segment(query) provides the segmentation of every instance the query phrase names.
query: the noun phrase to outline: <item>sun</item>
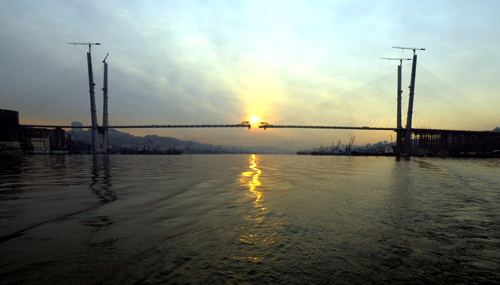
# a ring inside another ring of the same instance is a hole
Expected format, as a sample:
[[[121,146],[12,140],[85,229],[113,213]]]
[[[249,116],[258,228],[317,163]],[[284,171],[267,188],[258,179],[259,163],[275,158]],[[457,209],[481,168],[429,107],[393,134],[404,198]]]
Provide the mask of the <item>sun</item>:
[[[253,124],[255,124],[259,122],[259,120],[257,116],[255,115],[254,115],[250,118],[250,122]]]

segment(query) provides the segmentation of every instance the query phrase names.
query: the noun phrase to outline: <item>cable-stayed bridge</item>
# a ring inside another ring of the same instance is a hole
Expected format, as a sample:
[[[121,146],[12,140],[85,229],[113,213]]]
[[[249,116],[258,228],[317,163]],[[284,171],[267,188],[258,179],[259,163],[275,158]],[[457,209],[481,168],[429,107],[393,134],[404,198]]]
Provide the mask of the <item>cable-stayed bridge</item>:
[[[101,130],[127,128],[250,128],[250,123],[241,120],[247,116],[234,110],[244,110],[243,103],[237,97],[225,90],[216,90],[207,82],[195,80],[186,84],[175,84],[167,78],[149,78],[140,74],[135,79],[118,69],[110,69],[111,95],[109,110],[112,119],[95,128]],[[261,124],[259,128],[336,129],[396,131],[405,140],[404,126],[397,124],[396,77],[392,67],[389,72],[369,82],[364,82],[346,92],[337,92],[333,89],[325,91],[312,99],[306,91],[302,94],[304,101],[291,102],[286,109],[282,110],[277,105],[272,118],[273,122]],[[493,131],[499,121],[418,63],[419,76],[414,84],[416,91],[411,131],[414,137],[418,137],[419,147],[427,140],[444,147],[448,141],[461,139],[470,141],[471,137],[497,136]],[[26,127],[63,128],[74,128],[78,126],[60,123],[73,121],[86,122],[92,121],[88,100],[88,84],[86,96],[84,87],[89,78],[81,72],[85,59],[65,70],[23,97],[13,98],[8,104],[21,111],[21,124]],[[409,105],[408,94],[402,93],[401,106]],[[100,100],[96,100],[94,110],[103,110],[105,103],[99,104]],[[403,83],[411,74],[402,72]],[[81,128],[92,128],[92,124],[88,123]],[[91,84],[99,84],[98,80]],[[98,68],[98,73],[104,68]]]

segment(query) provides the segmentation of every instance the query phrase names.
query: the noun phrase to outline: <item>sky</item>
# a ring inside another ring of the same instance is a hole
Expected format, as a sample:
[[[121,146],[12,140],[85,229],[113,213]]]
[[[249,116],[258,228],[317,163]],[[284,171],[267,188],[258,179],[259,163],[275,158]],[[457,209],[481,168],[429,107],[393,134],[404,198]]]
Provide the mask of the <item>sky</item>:
[[[85,58],[88,46],[67,45],[71,42],[101,43],[92,49],[97,101],[102,100],[102,59],[109,53],[107,61],[110,67],[110,124],[169,124],[214,123],[237,124],[255,115],[261,120],[273,124],[299,124],[303,122],[332,125],[373,125],[395,126],[396,61],[387,61],[380,58],[412,58],[412,50],[395,50],[392,46],[426,48],[416,53],[424,71],[436,76],[447,86],[468,99],[470,103],[496,118],[500,118],[498,113],[500,82],[497,75],[500,64],[500,1],[177,1],[113,1],[1,0],[0,5],[0,87],[0,108],[19,110],[21,122],[37,118],[54,123],[69,124],[72,120],[89,120],[88,83]],[[333,130],[274,129],[262,130],[255,126],[249,129],[129,129],[130,133],[140,135],[155,134],[214,144],[256,146],[276,146],[293,150],[317,147],[341,140],[345,144],[352,136],[356,136],[355,144],[375,143],[395,137],[393,132]],[[404,63],[403,96],[408,96],[407,87],[412,68],[409,61]],[[385,111],[378,122],[362,121],[367,113]],[[446,120],[445,115],[455,110],[437,109],[434,121]],[[415,106],[416,112],[433,109],[430,100]],[[479,127],[485,129],[492,128],[492,124]],[[329,116],[335,119],[331,124],[328,120]]]

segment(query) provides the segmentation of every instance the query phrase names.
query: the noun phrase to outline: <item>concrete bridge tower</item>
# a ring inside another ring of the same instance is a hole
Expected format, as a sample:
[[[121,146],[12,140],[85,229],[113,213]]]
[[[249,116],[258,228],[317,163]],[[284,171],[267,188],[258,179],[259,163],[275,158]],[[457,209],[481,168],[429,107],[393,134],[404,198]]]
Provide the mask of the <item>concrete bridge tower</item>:
[[[95,86],[93,78],[92,62],[91,55],[91,45],[100,45],[100,43],[69,43],[67,44],[82,45],[89,45],[89,51],[87,54],[88,71],[89,83],[89,89],[91,105],[91,111],[92,133],[92,153],[96,153],[99,152],[99,145],[98,130],[97,119],[96,108],[95,97],[94,86]]]
[[[416,48],[396,47],[392,48],[405,49],[409,49],[413,50],[413,56],[412,69],[410,89],[408,108],[407,121],[405,137],[405,144],[404,151],[409,152],[412,147],[411,143],[412,123],[413,106],[414,98],[415,81],[416,73],[416,69],[417,59],[416,50],[426,50],[423,48]],[[399,125],[398,128],[399,130]]]

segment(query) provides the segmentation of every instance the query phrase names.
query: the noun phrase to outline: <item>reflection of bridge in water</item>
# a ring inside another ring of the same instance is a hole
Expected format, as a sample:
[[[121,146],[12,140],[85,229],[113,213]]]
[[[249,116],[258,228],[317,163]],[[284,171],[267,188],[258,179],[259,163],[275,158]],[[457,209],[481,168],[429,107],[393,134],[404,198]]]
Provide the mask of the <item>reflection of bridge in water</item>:
[[[411,78],[406,126],[402,127],[402,100],[401,96],[402,74],[402,58],[398,67],[397,112],[397,127],[356,126],[343,126],[312,124],[275,124],[261,123],[259,127],[265,130],[273,128],[280,129],[326,129],[349,130],[396,131],[396,152],[410,151],[417,148],[438,149],[448,149],[463,145],[483,142],[495,144],[500,144],[500,132],[479,130],[431,128],[418,128],[412,127],[417,57],[413,48],[413,54]],[[75,128],[87,128],[92,130],[92,152],[100,152],[105,150],[103,146],[107,146],[108,136],[108,129],[135,129],[174,128],[178,129],[201,128],[250,128],[251,124],[247,121],[237,124],[141,124],[133,125],[129,124],[108,126],[108,110],[107,63],[104,59],[104,78],[103,93],[104,97],[103,110],[103,124],[99,127],[97,121],[92,64],[89,44],[89,50],[87,54],[88,74],[91,104],[91,125],[84,126],[44,124],[25,124],[20,126],[32,128],[56,128],[60,129]],[[102,137],[102,143],[99,138]]]

